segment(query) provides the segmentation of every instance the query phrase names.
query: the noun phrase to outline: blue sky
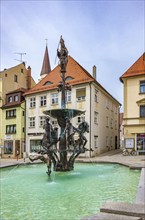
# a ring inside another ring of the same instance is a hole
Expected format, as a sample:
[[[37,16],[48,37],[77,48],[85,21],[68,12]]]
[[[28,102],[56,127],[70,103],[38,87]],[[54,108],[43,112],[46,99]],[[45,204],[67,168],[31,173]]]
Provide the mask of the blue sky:
[[[23,56],[23,60],[26,61],[26,66],[31,66],[33,78],[37,81],[40,74],[46,44],[45,39],[48,38],[48,47],[50,60],[52,69],[58,64],[58,60],[56,58],[56,52],[61,34],[64,39],[70,55],[85,68],[88,72],[92,74],[92,66],[97,65],[97,80],[104,88],[120,102],[123,104],[123,89],[122,84],[119,80],[119,77],[142,55],[145,50],[145,2],[142,0],[122,0],[118,1],[113,0],[99,1],[76,0],[68,1],[58,0],[50,1],[48,0],[42,1],[35,0],[31,1],[19,0],[15,1],[11,0],[1,0],[1,70],[17,65],[19,62],[14,59],[20,59],[20,56],[14,52],[27,53]]]

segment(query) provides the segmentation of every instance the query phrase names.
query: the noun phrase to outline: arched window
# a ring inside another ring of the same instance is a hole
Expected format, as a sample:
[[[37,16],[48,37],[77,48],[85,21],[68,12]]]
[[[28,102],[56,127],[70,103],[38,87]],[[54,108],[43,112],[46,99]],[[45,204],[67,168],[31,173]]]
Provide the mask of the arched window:
[[[44,83],[44,87],[46,85],[54,84],[52,82],[48,81]]]
[[[71,80],[75,79],[74,78],[70,76],[67,76],[66,79],[66,81]]]

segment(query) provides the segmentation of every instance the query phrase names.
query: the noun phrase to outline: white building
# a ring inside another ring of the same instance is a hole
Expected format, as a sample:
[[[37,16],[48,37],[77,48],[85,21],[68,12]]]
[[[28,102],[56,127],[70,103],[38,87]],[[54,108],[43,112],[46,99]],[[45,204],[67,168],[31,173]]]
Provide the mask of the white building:
[[[66,81],[72,88],[72,90],[67,92],[67,99],[66,108],[77,109],[85,111],[84,115],[79,116],[72,119],[72,123],[76,128],[80,122],[84,119],[89,123],[90,128],[90,132],[86,134],[87,142],[86,148],[90,149],[91,148],[95,151],[91,152],[86,152],[84,156],[90,157],[110,150],[119,148],[119,115],[120,103],[114,98],[97,82],[96,77],[96,66],[93,67],[93,77],[78,63],[69,55],[66,76]],[[39,150],[41,146],[41,142],[44,132],[43,127],[45,115],[44,116],[43,111],[48,110],[61,108],[61,93],[57,92],[58,87],[57,87],[61,80],[59,66],[56,66],[53,70],[46,75],[35,87],[25,94],[26,102],[26,134],[27,132],[26,141],[27,153],[33,152],[35,150]],[[50,120],[54,126],[58,126],[56,121],[53,117]]]

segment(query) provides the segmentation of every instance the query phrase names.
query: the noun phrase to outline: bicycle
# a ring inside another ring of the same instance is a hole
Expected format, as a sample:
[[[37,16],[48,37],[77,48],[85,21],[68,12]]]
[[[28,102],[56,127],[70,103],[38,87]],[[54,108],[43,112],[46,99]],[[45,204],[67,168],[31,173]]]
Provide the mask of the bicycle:
[[[128,149],[127,148],[123,149],[123,153],[122,151],[123,156],[136,156],[137,155],[137,151],[134,149]]]

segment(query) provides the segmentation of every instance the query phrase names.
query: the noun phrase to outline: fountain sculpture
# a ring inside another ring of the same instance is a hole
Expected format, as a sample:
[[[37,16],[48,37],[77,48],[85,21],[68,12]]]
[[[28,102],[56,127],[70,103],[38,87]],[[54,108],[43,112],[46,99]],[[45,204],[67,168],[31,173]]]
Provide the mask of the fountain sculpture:
[[[42,142],[43,151],[39,152],[40,153],[33,157],[31,156],[28,158],[32,161],[38,159],[39,159],[47,163],[48,175],[50,175],[51,171],[51,163],[53,163],[54,171],[69,171],[73,170],[75,160],[81,153],[85,153],[85,151],[90,151],[85,147],[87,140],[83,133],[89,132],[89,126],[87,122],[83,121],[77,128],[72,125],[71,120],[73,118],[84,113],[85,112],[75,109],[66,109],[66,91],[71,89],[71,87],[66,81],[65,75],[67,66],[68,58],[68,52],[63,39],[61,35],[59,46],[59,49],[57,49],[57,55],[59,59],[60,72],[62,80],[58,86],[58,91],[61,92],[61,109],[56,109],[44,111],[44,113],[50,117],[57,119],[58,124],[60,128],[60,134],[58,138],[58,128],[53,128],[50,122],[49,118],[46,118],[46,122],[44,126],[45,131]],[[78,139],[76,142],[73,135],[78,132]]]

